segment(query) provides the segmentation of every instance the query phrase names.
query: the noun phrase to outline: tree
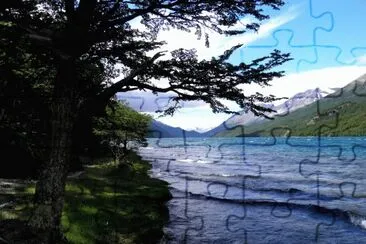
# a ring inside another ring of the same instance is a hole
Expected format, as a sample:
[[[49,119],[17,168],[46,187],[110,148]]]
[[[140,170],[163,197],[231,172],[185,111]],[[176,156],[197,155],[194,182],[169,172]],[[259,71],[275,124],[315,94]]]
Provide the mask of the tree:
[[[117,163],[127,153],[128,149],[135,148],[139,146],[143,146],[147,144],[145,137],[147,136],[149,125],[151,121],[151,117],[137,112],[128,107],[124,104],[117,102],[111,107],[106,107],[106,116],[100,117],[95,119],[94,133],[99,137],[101,142],[108,145],[115,157]]]
[[[14,169],[13,176],[34,177],[34,172],[39,166],[41,161],[44,160],[47,142],[48,119],[46,87],[50,80],[53,72],[47,63],[40,59],[28,54],[27,51],[30,47],[22,35],[14,30],[5,22],[0,22],[0,31],[2,34],[2,38],[0,42],[0,73],[2,74],[0,80],[0,132],[1,136],[0,141],[0,153],[5,158],[12,158],[12,165],[3,160],[1,170],[2,177],[6,176],[8,170]],[[15,155],[11,153],[15,151],[19,151]],[[3,37],[12,37],[10,40]]]
[[[47,58],[49,69],[55,71],[50,99],[50,129],[49,158],[45,163],[36,186],[35,208],[28,225],[39,235],[42,242],[56,242],[61,239],[60,222],[63,205],[65,180],[69,163],[72,156],[73,132],[81,114],[90,114],[103,111],[110,99],[115,93],[141,89],[157,92],[172,92],[177,95],[173,99],[175,104],[164,112],[173,113],[181,101],[203,100],[209,104],[214,112],[233,113],[219,99],[234,100],[241,108],[250,110],[255,114],[261,116],[270,109],[262,107],[257,103],[270,102],[276,100],[275,96],[264,96],[259,93],[247,97],[238,85],[252,83],[265,86],[275,77],[280,77],[284,73],[272,69],[289,60],[289,55],[275,50],[267,56],[249,62],[235,65],[228,62],[230,55],[241,46],[235,46],[218,57],[214,57],[210,60],[198,60],[194,50],[179,49],[171,52],[169,56],[161,50],[165,43],[156,40],[159,31],[169,28],[175,28],[185,31],[194,30],[199,39],[204,33],[206,45],[209,45],[209,37],[203,30],[210,29],[223,35],[235,35],[259,28],[260,21],[269,18],[261,9],[268,7],[277,9],[283,5],[283,0],[224,0],[220,1],[190,0],[64,0],[14,0],[1,3],[0,20],[8,34],[1,40],[14,44],[19,35],[26,43],[27,53],[36,60]],[[253,16],[253,22],[238,30],[229,29],[247,15]],[[102,79],[86,79],[83,69],[90,66],[95,68],[94,74]],[[140,30],[131,26],[130,21],[139,18],[146,29]],[[160,87],[152,81],[165,78],[169,81],[169,87]],[[111,80],[119,75],[123,76],[113,84]],[[116,63],[120,64],[120,73],[116,67]]]

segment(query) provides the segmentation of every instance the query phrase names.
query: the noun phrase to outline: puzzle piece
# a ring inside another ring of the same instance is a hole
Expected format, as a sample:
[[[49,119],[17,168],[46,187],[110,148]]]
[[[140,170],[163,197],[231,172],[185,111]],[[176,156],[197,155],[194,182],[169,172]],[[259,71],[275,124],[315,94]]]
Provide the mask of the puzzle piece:
[[[272,43],[265,40],[257,40],[255,46],[251,44],[240,50],[240,60],[246,60],[255,57],[263,56],[275,48],[285,52],[290,52],[294,60],[286,64],[286,70],[291,70],[297,72],[326,67],[350,65],[365,65],[366,46],[362,38],[359,38],[359,30],[352,25],[353,21],[364,22],[364,19],[354,19],[361,16],[350,14],[351,18],[346,21],[337,21],[339,16],[346,11],[350,13],[357,12],[362,4],[359,2],[346,3],[323,1],[308,0],[301,3],[296,7],[303,9],[297,18],[302,19],[302,25],[295,21],[291,21],[286,24],[286,28],[281,28],[275,29],[272,33]],[[345,35],[349,36],[349,40],[344,40]],[[238,60],[237,56],[232,60]],[[299,3],[296,1],[293,6]]]
[[[366,47],[365,42],[361,39],[357,37],[359,34],[356,28],[353,28],[353,23],[358,23],[365,20],[361,15],[351,14],[347,17],[347,21],[339,21],[338,17],[346,12],[351,13],[358,12],[359,8],[363,6],[361,2],[357,1],[353,1],[351,4],[340,1],[337,2],[337,4],[333,4],[329,1],[316,1],[312,0],[310,2],[312,6],[312,12],[322,13],[323,14],[327,13],[331,14],[333,21],[332,20],[333,26],[328,32],[314,32],[314,39],[318,49],[329,48],[337,49],[337,53],[335,63],[346,65],[360,65],[365,64],[361,59],[357,59],[365,55]],[[338,41],[343,39],[344,35],[347,35],[347,38],[353,42],[346,41],[340,42]]]
[[[246,176],[260,177],[261,171],[261,166],[254,164],[247,160],[246,156],[245,147],[246,146],[245,137],[240,137],[235,140],[225,141],[221,143],[218,147],[218,151],[219,151],[221,155],[220,159],[220,163],[226,163],[230,166],[238,165],[238,170],[236,170],[237,174],[242,171],[241,175]],[[224,125],[228,130],[232,130],[237,128],[241,128],[240,129],[243,135],[245,134],[244,130],[244,126],[227,127],[226,122]],[[225,150],[228,150],[228,153],[225,153]]]
[[[285,52],[292,52],[292,57],[296,57],[294,61],[287,64],[287,67],[291,66],[292,68],[296,68],[296,71],[300,71],[303,62],[308,63],[316,64],[319,57],[317,56],[316,49],[316,41],[315,37],[317,32],[324,32],[328,33],[333,30],[334,20],[332,12],[326,12],[316,16],[313,12],[313,5],[311,0],[308,1],[295,1],[291,2],[292,6],[287,9],[288,19],[290,20],[286,24],[286,28],[277,28],[272,33],[273,41],[269,43],[265,40],[257,40],[255,46],[251,44],[241,50],[240,56],[240,60],[246,60],[248,56],[250,59],[254,56],[256,57],[265,55],[275,48]],[[294,16],[301,18],[302,22],[301,24],[297,22],[293,21]],[[288,37],[281,37],[284,35]]]
[[[366,182],[362,179],[362,174],[365,167],[366,155],[366,146],[353,146],[352,152],[353,150],[354,157],[350,160],[345,160],[340,157],[343,148],[335,144],[334,146],[322,146],[320,149],[320,154],[312,159],[305,159],[300,162],[299,167],[299,173],[305,177],[308,177],[312,175],[317,175],[324,184],[330,182],[327,186],[328,195],[332,197],[340,197],[344,196],[344,191],[337,187],[342,184],[345,180],[352,176],[356,180],[353,183],[363,190],[366,190]],[[344,140],[341,142],[337,142],[345,144],[351,143]]]
[[[293,61],[289,61],[285,66],[290,70],[295,70],[297,73],[303,70],[302,64],[305,63],[315,64],[318,59],[316,48],[313,43],[305,44],[293,44],[294,32],[292,29],[278,29],[273,32],[272,35],[274,42],[269,44],[263,44],[249,45],[244,48],[240,49],[240,60],[246,60],[246,57],[250,57],[254,55],[263,56],[275,49],[277,49],[283,52],[291,52],[293,58],[295,57]],[[302,58],[295,58],[300,57]]]
[[[136,108],[134,109],[138,108],[139,111],[141,111],[145,104],[145,98],[142,96],[125,95],[122,93],[117,95],[117,99],[120,100],[127,102],[127,104],[131,107]]]
[[[186,189],[182,192],[173,191],[173,200],[169,202],[169,207],[179,209],[174,213],[177,215],[169,217],[171,220],[169,225],[167,227],[167,234],[170,241],[178,242],[189,243],[189,237],[190,239],[193,231],[193,235],[199,235],[204,227],[204,218],[201,216],[192,216],[192,213],[190,213],[190,208],[191,204],[199,204],[200,201],[196,199],[190,199],[189,184],[189,179],[185,177],[184,181],[185,185],[184,188]],[[174,231],[169,231],[170,224],[174,224]],[[185,208],[181,209],[182,204]],[[194,214],[198,214],[197,212]]]
[[[353,151],[353,146],[365,145],[365,141],[354,138],[354,143],[350,143],[338,145],[337,139],[329,139],[329,136],[336,136],[340,134],[345,130],[349,130],[350,133],[359,134],[364,134],[362,126],[356,119],[351,120],[348,118],[361,118],[364,116],[362,107],[366,100],[363,95],[364,89],[363,85],[364,81],[364,76],[361,76],[360,78],[344,87],[339,89],[335,92],[323,98],[316,103],[309,107],[308,111],[313,111],[314,116],[311,121],[308,121],[307,124],[320,124],[318,127],[318,144],[319,148],[329,146],[336,147],[338,146],[340,151],[338,157],[341,160],[353,160],[356,156]]]

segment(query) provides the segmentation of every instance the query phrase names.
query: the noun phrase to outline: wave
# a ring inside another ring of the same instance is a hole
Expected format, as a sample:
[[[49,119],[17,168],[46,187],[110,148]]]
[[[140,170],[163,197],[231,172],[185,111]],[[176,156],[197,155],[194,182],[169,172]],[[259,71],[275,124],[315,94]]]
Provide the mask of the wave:
[[[286,215],[276,217],[289,217],[294,209],[304,209],[322,214],[330,214],[333,219],[333,223],[338,219],[347,220],[354,225],[366,230],[366,216],[359,215],[354,213],[350,211],[343,210],[338,208],[330,208],[326,206],[321,206],[314,203],[309,203],[308,199],[293,199],[285,201],[281,201],[270,199],[234,199],[219,197],[215,196],[189,192],[187,193],[175,188],[173,189],[179,192],[188,194],[188,197],[201,200],[211,200],[229,203],[251,205],[263,205],[272,206],[272,214],[276,215],[275,211],[277,207],[286,207],[290,212]],[[299,200],[304,200],[304,202],[300,202]],[[296,200],[298,202],[293,202]]]
[[[196,161],[196,163],[205,164],[209,164],[214,163],[212,161],[204,160],[199,159],[199,160]]]
[[[213,179],[197,178],[189,175],[194,175],[193,173],[185,171],[175,171],[175,173],[179,173],[175,176],[180,178],[185,179],[192,181],[207,182],[205,183],[216,184],[223,184],[227,186],[228,187],[232,187],[243,188],[242,182],[239,183],[237,182],[222,181],[215,179],[214,181]],[[301,194],[310,196],[314,194],[308,193],[300,189],[292,187],[290,188],[276,188],[270,187],[266,188],[262,187],[263,188],[257,188],[246,185],[245,187],[248,191],[249,190],[261,192],[267,192],[288,193],[292,194],[299,193],[303,193]],[[244,177],[244,175],[225,174],[221,174],[223,178],[228,177],[226,178],[233,177]],[[217,176],[216,173],[215,176]]]
[[[176,161],[181,162],[189,163],[193,163],[195,161],[192,159],[176,159]]]
[[[143,149],[149,150],[156,149],[154,147],[146,146],[148,147],[143,147]]]
[[[316,194],[314,188],[308,187],[310,183],[311,184],[315,185],[315,181],[309,183],[309,179],[304,178],[302,179],[297,179],[296,182],[291,182],[291,175],[283,176],[271,174],[267,174],[264,176],[260,176],[262,183],[260,187],[258,184],[252,186],[250,185],[246,185],[246,188],[254,191],[260,191],[267,192],[272,191],[277,192],[294,194],[297,193],[307,194],[312,196]],[[256,178],[258,176],[256,174],[250,175],[250,172],[246,172],[246,174],[240,174],[232,172],[214,173],[205,173],[186,171],[174,170],[176,176],[181,178],[185,178],[189,180],[194,181],[213,183],[219,183],[227,185],[229,187],[235,187],[242,188],[242,179],[250,177]],[[334,200],[339,198],[338,191],[334,191],[330,188],[338,189],[338,187],[343,181],[336,179],[327,178],[323,177],[320,182],[322,184],[327,186],[330,190],[326,191],[324,188],[321,196],[321,200]],[[280,185],[276,189],[273,185],[265,187],[271,183],[269,182],[276,182]],[[172,174],[173,170],[169,172]]]
[[[359,215],[351,212],[348,212],[348,216],[351,223],[364,229],[366,229],[366,216]]]
[[[227,198],[209,195],[207,195],[200,193],[195,193],[182,191],[176,188],[174,188],[174,192],[175,191],[188,194],[189,197],[197,199],[206,200],[214,200],[218,201],[235,203],[240,204],[255,204],[268,205],[285,206],[300,207],[313,208],[319,211],[320,212],[334,212],[334,211],[338,212],[342,212],[342,210],[337,209],[333,209],[327,208],[323,206],[319,206],[315,204],[312,204],[307,201],[310,199],[291,199],[291,203],[288,199],[288,201],[280,201],[272,199],[237,199]],[[304,203],[298,202],[292,202],[296,200],[304,200]]]
[[[228,173],[224,174],[226,173],[220,174],[213,173],[211,174],[206,175],[202,174],[204,176],[211,176],[226,177],[245,177],[245,175],[239,174],[230,174]]]

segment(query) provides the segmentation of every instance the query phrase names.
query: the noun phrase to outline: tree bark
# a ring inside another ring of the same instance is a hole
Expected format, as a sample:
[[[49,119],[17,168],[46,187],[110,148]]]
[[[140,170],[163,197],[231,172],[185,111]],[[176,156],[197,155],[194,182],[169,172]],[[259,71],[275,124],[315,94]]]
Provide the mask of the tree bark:
[[[56,77],[51,105],[51,131],[49,160],[44,163],[37,183],[34,204],[35,204],[33,212],[28,224],[32,230],[39,238],[40,243],[61,243],[65,241],[61,230],[61,218],[64,202],[65,183],[72,151],[72,132],[75,122],[77,112],[76,103],[77,96],[75,95],[76,89],[76,78],[74,70],[75,66],[68,60],[61,60],[58,72]]]

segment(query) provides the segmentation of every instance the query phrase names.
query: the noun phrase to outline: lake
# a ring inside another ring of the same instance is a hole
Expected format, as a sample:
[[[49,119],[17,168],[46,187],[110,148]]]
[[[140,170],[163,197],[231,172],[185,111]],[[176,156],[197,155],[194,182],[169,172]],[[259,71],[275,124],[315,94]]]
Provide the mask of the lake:
[[[169,182],[173,198],[168,204],[171,219],[165,228],[163,243],[357,243],[366,243],[366,137],[289,137],[246,137],[244,138],[176,138],[148,139],[148,146],[139,149],[139,154],[146,160],[150,161],[153,167],[151,171],[152,176]]]

